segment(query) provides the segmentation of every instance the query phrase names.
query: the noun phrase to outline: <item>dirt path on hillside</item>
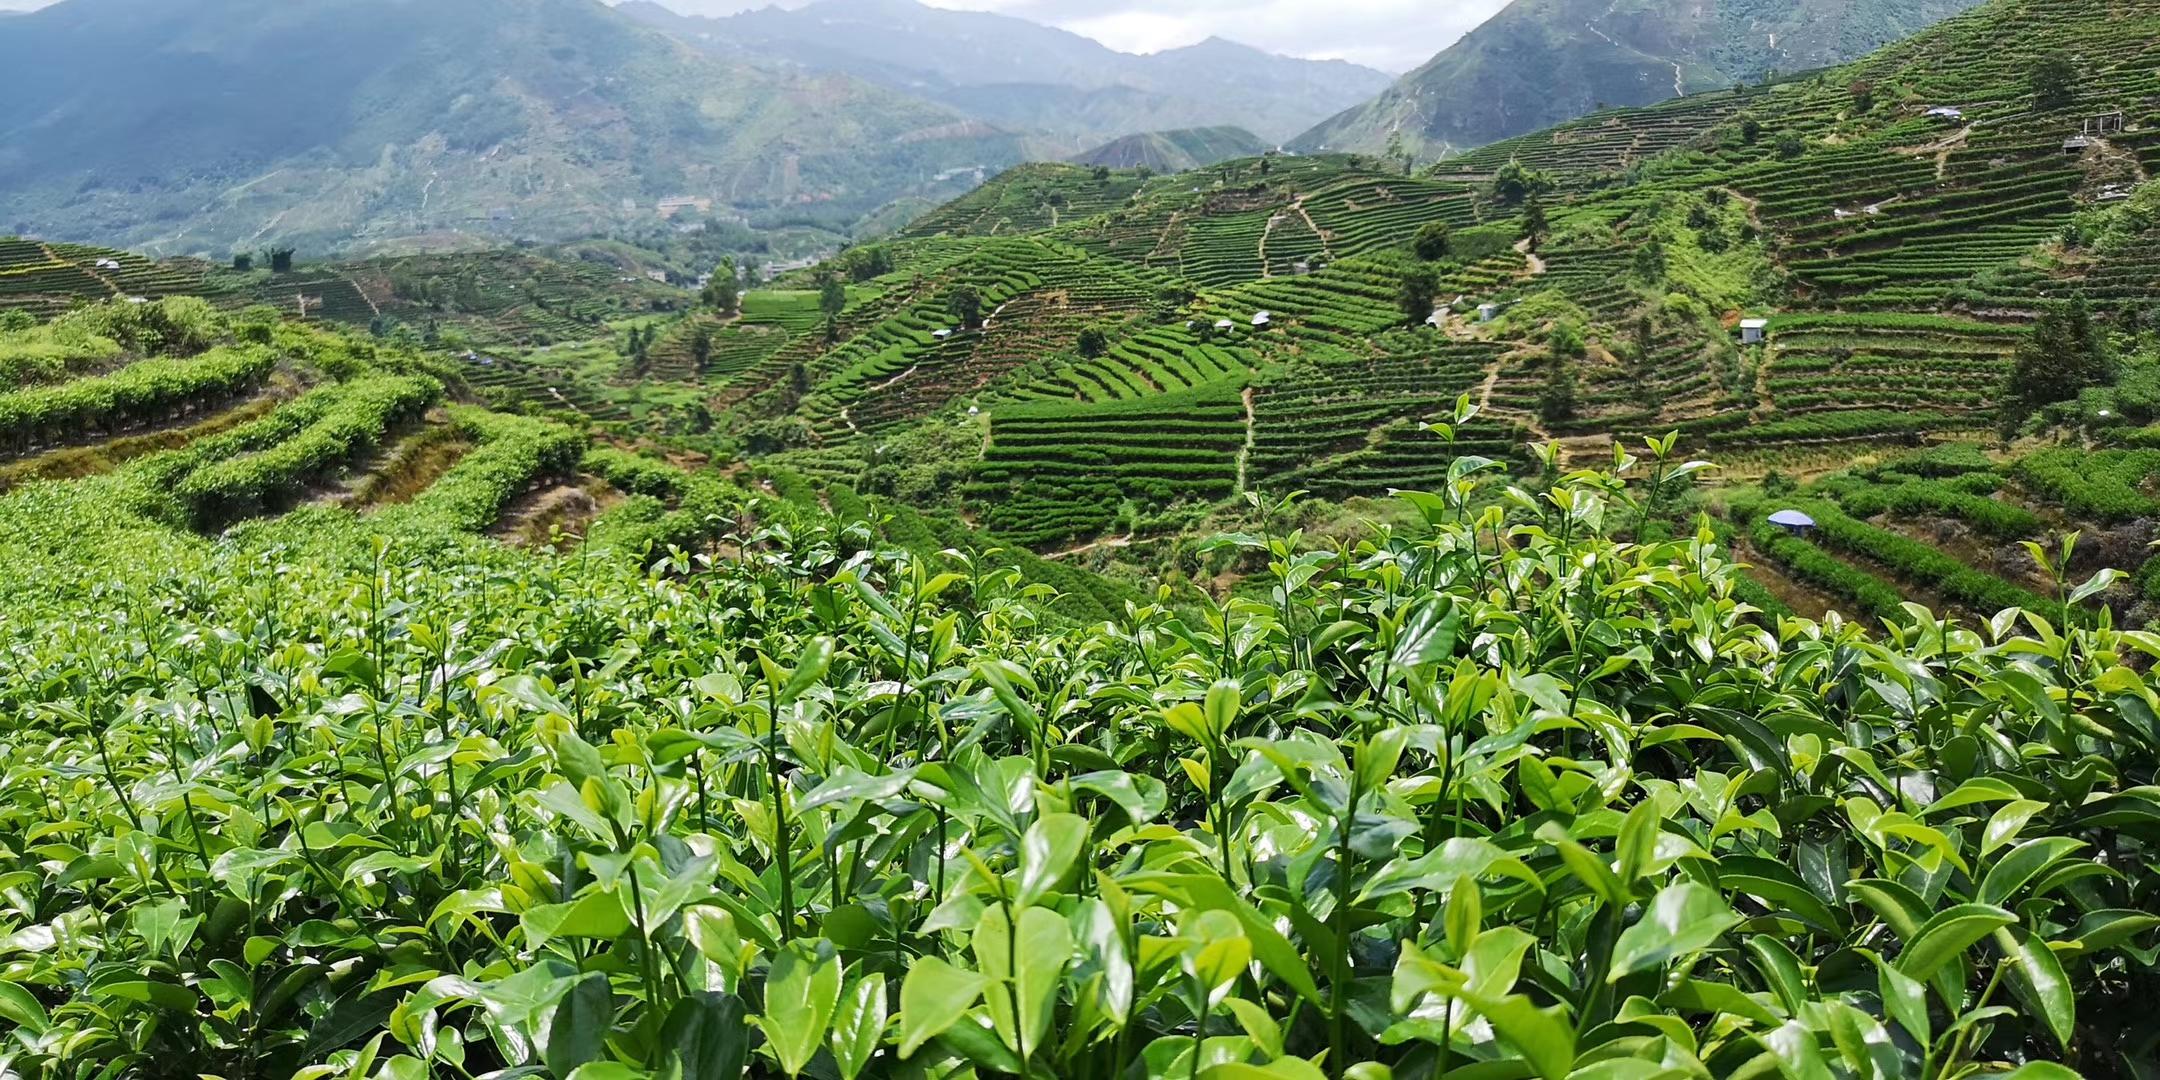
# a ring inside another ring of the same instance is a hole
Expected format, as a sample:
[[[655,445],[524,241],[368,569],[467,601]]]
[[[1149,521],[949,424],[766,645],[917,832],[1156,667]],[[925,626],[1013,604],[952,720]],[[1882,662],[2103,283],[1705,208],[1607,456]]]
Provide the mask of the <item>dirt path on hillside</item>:
[[[1541,256],[1532,249],[1530,240],[1526,238],[1517,242],[1513,249],[1525,256],[1531,277],[1543,277],[1548,271],[1548,266]]]
[[[1133,543],[1136,536],[1129,534],[1124,536],[1101,539],[1058,551],[1044,554],[1041,557],[1047,560],[1056,561],[1098,550],[1129,548]]]
[[[1335,259],[1330,242],[1333,235],[1328,231],[1322,229],[1310,215],[1305,206],[1305,199],[1301,196],[1291,207],[1322,242],[1322,257],[1331,264]]]

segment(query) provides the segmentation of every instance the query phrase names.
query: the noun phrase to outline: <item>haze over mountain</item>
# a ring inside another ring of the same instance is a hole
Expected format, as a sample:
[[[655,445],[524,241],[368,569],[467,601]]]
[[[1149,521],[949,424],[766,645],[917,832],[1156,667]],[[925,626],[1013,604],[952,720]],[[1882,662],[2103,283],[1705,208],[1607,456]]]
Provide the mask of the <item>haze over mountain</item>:
[[[1515,0],[1497,15],[1374,99],[1327,121],[1293,141],[1298,149],[1378,152],[1399,132],[1410,147],[1433,153],[1470,148],[1553,125],[1607,105],[1643,105],[1681,94],[1757,80],[1769,72],[1806,70],[1850,60],[1974,6],[1980,0],[1622,0]]]
[[[941,172],[1008,165],[1029,155],[1021,140],[942,107],[841,75],[766,69],[698,52],[589,0],[70,0],[38,12],[9,17],[0,53],[0,190],[8,193],[2,230],[109,242],[154,250],[215,252],[271,240],[319,246],[443,233],[554,237],[590,231],[624,219],[652,220],[657,200],[680,196],[706,205],[845,223],[906,194],[950,195],[960,188],[931,183]]]
[[[811,70],[849,74],[949,105],[1000,126],[1093,140],[1151,130],[1235,124],[1278,142],[1381,91],[1391,81],[1385,73],[1346,62],[1289,59],[1220,38],[1148,55],[1118,52],[1088,37],[1006,15],[934,8],[909,0],[822,0],[794,10],[773,6],[714,20],[678,15],[682,0],[632,0],[619,10],[721,55],[748,61],[782,60]]]

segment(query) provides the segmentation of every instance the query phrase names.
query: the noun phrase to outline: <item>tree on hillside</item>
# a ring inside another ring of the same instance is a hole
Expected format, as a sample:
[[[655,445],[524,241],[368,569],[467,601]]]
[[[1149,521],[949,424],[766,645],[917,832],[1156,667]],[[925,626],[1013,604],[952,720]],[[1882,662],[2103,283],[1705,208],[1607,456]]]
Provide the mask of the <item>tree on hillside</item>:
[[[2036,322],[2030,335],[2017,348],[2005,393],[2004,420],[2013,425],[2046,405],[2074,399],[2084,389],[2107,382],[2113,371],[2105,337],[2095,328],[2086,300],[2080,294],[2067,303],[2049,307]]]
[[[983,310],[983,302],[979,292],[972,286],[963,284],[956,287],[950,295],[949,302],[952,313],[965,329],[977,329],[981,325]]]
[[[1797,158],[1806,152],[1807,145],[1804,136],[1794,131],[1786,131],[1779,134],[1775,144],[1778,157],[1785,159]]]
[[[821,276],[819,284],[820,294],[820,309],[829,321],[835,321],[844,312],[847,305],[847,295],[845,286],[838,276],[827,272]]]
[[[253,270],[254,260],[252,255],[245,253],[234,254],[230,268],[238,272],[248,272]]]
[[[1556,351],[1550,356],[1545,385],[1540,394],[1538,408],[1541,421],[1547,424],[1561,423],[1575,418],[1577,409],[1577,386],[1572,364]]]
[[[739,308],[741,289],[734,263],[730,260],[724,260],[713,272],[701,295],[702,302],[722,314],[732,314]]]
[[[1108,333],[1099,325],[1088,325],[1081,330],[1077,343],[1077,350],[1083,358],[1092,359],[1102,356],[1108,349]]]
[[[1451,244],[1451,229],[1445,221],[1434,221],[1426,224],[1418,230],[1413,243],[1414,252],[1419,259],[1426,261],[1438,261],[1449,256]]]
[[[1546,174],[1522,165],[1518,160],[1510,159],[1496,171],[1491,189],[1491,196],[1506,205],[1515,205],[1532,196],[1550,189],[1551,181]]]
[[[1875,83],[1866,79],[1857,79],[1850,84],[1849,89],[1853,115],[1862,115],[1872,112],[1875,106]]]
[[[1415,327],[1423,325],[1433,313],[1439,284],[1437,273],[1429,266],[1415,266],[1405,273],[1401,286],[1399,297],[1403,312],[1410,326]]]
[[[1536,252],[1549,232],[1549,223],[1541,201],[1534,193],[1524,205],[1522,228],[1522,238],[1528,242],[1529,251]]]
[[[1666,279],[1669,267],[1667,252],[1660,238],[1652,237],[1636,249],[1633,261],[1633,271],[1644,283],[1654,287],[1662,286]]]
[[[2029,75],[2029,83],[2038,107],[2048,110],[2066,109],[2075,104],[2078,90],[2078,72],[2073,62],[2063,54],[2053,54],[2036,61]]]
[[[711,328],[700,323],[693,333],[691,340],[691,351],[697,372],[701,375],[705,373],[711,360],[713,345]]]

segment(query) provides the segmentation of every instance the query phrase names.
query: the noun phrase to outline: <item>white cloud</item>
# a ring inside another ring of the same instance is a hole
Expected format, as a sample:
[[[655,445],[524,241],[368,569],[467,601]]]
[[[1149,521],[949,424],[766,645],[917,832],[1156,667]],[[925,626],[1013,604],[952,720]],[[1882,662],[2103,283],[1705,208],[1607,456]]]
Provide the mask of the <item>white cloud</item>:
[[[1123,51],[1150,52],[1192,44],[1213,35],[1282,54],[1317,59],[1345,59],[1398,73],[1420,65],[1505,6],[1507,0],[923,0],[935,6],[1015,15],[1084,34]],[[770,4],[776,0],[660,0],[672,8],[696,14],[722,15]],[[0,0],[0,11],[37,9],[54,0]],[[786,6],[801,7],[806,0],[778,0]]]
[[[1149,52],[1191,44],[1212,35],[1283,54],[1318,59],[1345,59],[1397,72],[1420,65],[1506,5],[1506,0],[925,0],[933,6],[999,12],[1060,26],[1126,51]]]

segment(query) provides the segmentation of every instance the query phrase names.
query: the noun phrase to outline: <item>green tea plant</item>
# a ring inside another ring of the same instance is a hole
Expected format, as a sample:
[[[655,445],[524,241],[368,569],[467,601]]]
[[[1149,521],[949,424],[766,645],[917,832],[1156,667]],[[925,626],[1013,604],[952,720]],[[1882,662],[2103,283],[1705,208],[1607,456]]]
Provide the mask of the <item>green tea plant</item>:
[[[210,541],[109,517],[125,510],[48,484],[0,501],[0,850],[0,1072],[35,1077],[1085,1077],[1914,1077],[2127,1075],[2154,1068],[2156,747],[2153,635],[2009,610],[1979,625],[1900,617],[1881,628],[1758,617],[1710,532],[1647,544],[1628,539],[1647,469],[1623,454],[1613,467],[1509,488],[1485,459],[1461,458],[1433,494],[1405,492],[1421,523],[1326,547],[1278,526],[1291,502],[1260,505],[1256,531],[1218,540],[1262,571],[1263,588],[1182,606],[1138,602],[1088,627],[1043,618],[1044,589],[976,554],[890,550],[865,522],[835,528],[774,515],[715,550],[646,564],[597,548],[528,555],[461,538],[434,514],[364,519],[319,510]],[[74,538],[99,546],[110,572],[19,589]]]

